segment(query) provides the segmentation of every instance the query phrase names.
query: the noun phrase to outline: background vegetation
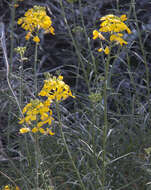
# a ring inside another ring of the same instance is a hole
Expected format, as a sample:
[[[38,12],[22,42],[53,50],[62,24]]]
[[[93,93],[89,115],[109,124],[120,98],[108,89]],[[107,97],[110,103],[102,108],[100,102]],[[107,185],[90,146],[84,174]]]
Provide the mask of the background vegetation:
[[[36,176],[38,175],[38,185],[41,190],[121,190],[147,190],[151,189],[150,183],[151,171],[150,163],[151,141],[151,95],[150,91],[151,85],[151,55],[150,51],[151,45],[151,2],[148,0],[92,0],[60,0],[46,1],[36,0],[16,1],[0,0],[0,21],[5,25],[5,41],[0,43],[0,102],[1,106],[0,113],[0,187],[10,184],[19,186],[21,190],[27,190],[38,189],[36,182]],[[55,136],[40,136],[38,145],[39,149],[39,167],[37,172],[37,164],[35,161],[35,146],[29,134],[20,134],[18,130],[22,127],[18,124],[20,114],[13,95],[9,88],[6,76],[7,72],[3,48],[5,43],[10,67],[9,78],[11,86],[22,108],[37,94],[34,91],[33,67],[34,59],[34,42],[27,42],[24,37],[26,32],[17,25],[18,18],[22,17],[26,11],[35,5],[45,6],[48,14],[52,19],[55,35],[47,34],[41,34],[41,39],[38,50],[38,62],[37,66],[38,92],[43,87],[44,73],[48,72],[53,75],[57,75],[61,73],[64,77],[64,81],[71,87],[72,91],[76,98],[69,98],[59,105],[59,110],[60,120],[56,111],[53,116],[56,121],[53,125],[55,133]],[[107,111],[108,117],[108,129],[105,138],[103,133],[104,121],[104,100],[103,96],[104,80],[104,67],[107,56],[96,51],[100,46],[99,41],[92,40],[92,34],[93,30],[99,27],[101,17],[108,14],[112,14],[119,15],[126,14],[128,18],[128,24],[133,34],[125,36],[129,44],[124,47],[115,47],[112,53],[109,68],[109,85],[107,91],[107,95],[108,107]],[[25,55],[26,59],[21,65],[18,54],[13,49],[19,46],[26,46],[27,48]],[[105,139],[106,145],[105,163],[103,159],[103,143]],[[58,124],[60,121],[62,124],[63,134]],[[0,38],[2,33],[2,24],[0,24]],[[103,166],[105,166],[105,179],[103,176]],[[105,180],[104,185],[102,185],[102,180]]]

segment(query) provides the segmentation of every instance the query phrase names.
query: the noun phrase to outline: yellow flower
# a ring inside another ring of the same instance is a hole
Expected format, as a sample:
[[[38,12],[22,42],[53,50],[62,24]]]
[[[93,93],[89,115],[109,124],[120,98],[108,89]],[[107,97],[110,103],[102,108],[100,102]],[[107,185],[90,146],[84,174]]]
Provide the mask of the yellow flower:
[[[39,122],[38,121],[37,127],[39,128],[43,126],[44,124],[48,123],[49,119],[47,119],[47,120]]]
[[[30,119],[31,121],[35,121],[37,117],[36,118],[36,114],[32,114],[34,115],[31,115]]]
[[[27,112],[28,109],[32,107],[32,103],[29,103],[24,107],[22,113],[23,111],[23,115],[26,111]]]
[[[124,14],[125,15],[121,15],[120,19],[123,21],[126,21],[127,19],[126,15]]]
[[[45,130],[43,128],[39,128],[39,132],[43,134],[45,134]]]
[[[23,18],[19,18],[17,22],[18,25],[22,24],[23,20]]]
[[[44,112],[44,113],[41,114],[41,118],[39,118],[43,121],[47,119],[48,118],[48,114]]]
[[[58,78],[61,82],[63,80],[63,76],[59,75]]]
[[[23,124],[25,120],[23,117],[21,120],[20,118],[19,124]]]
[[[29,40],[31,36],[31,32],[28,32],[25,37],[26,40]]]
[[[39,94],[39,96],[47,96],[48,93],[46,91],[42,90],[41,90]]]
[[[100,38],[101,40],[105,40],[104,36],[99,32],[96,30],[94,30],[93,33],[93,39],[96,40],[94,39]]]
[[[28,128],[21,128],[20,131],[20,133],[26,133],[30,131],[30,129]]]
[[[111,41],[116,41],[118,43],[122,46],[123,44],[127,44],[128,43],[124,40],[122,40],[124,39],[119,36],[121,35],[116,34],[118,35],[112,34],[110,37],[110,41],[113,42]]]
[[[37,133],[38,132],[38,128],[36,127],[35,126],[32,130],[33,133]]]
[[[99,48],[98,51],[98,52],[102,52],[103,50],[103,48]]]
[[[110,51],[108,46],[107,45],[104,51],[106,55],[108,55]]]
[[[107,45],[105,49],[101,48],[98,49],[98,52],[100,52],[104,51],[105,54],[108,55],[110,51],[108,46]]]
[[[51,27],[49,28],[49,32],[53,35],[55,35],[54,29],[55,28]]]
[[[99,34],[100,33],[96,30],[94,30],[93,33],[93,38],[94,40],[98,38]]]
[[[48,128],[47,127],[46,134],[50,134],[51,136],[55,134],[56,133],[54,133]]]
[[[34,42],[39,43],[40,41],[39,37],[37,36],[36,35],[33,39]]]
[[[7,184],[4,188],[4,190],[10,190],[9,186]]]

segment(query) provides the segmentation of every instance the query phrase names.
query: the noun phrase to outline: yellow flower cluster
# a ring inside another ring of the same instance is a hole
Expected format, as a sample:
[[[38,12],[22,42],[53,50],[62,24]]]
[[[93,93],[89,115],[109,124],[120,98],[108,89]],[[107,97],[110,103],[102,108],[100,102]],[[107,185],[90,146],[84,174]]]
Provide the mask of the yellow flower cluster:
[[[45,129],[42,127],[45,125],[51,125],[53,119],[52,115],[52,111],[50,108],[51,105],[53,101],[61,101],[66,99],[70,96],[74,98],[74,96],[73,96],[69,86],[63,82],[63,78],[62,76],[58,76],[58,78],[54,76],[54,77],[51,78],[51,77],[44,81],[44,85],[42,89],[39,94],[39,96],[43,96],[46,98],[45,101],[41,101],[38,99],[32,100],[24,107],[22,111],[25,116],[19,121],[19,124],[23,124],[26,126],[25,127],[20,129],[20,133],[26,133],[31,131],[31,132],[35,133],[39,132],[43,134],[47,134],[54,135],[50,127]],[[31,125],[33,126],[32,130],[31,127],[26,127]]]
[[[64,100],[70,96],[74,98],[74,96],[73,96],[69,86],[68,85],[64,83],[63,78],[63,76],[59,76],[57,79],[55,76],[52,78],[50,78],[44,81],[45,83],[40,93],[39,94],[40,96],[44,96],[48,97],[47,101],[51,100],[60,101]]]
[[[9,186],[11,185],[7,185],[1,190],[19,190],[21,189],[17,186],[15,187]]]
[[[100,19],[103,22],[100,24],[100,28],[99,31],[95,30],[93,32],[93,38],[94,40],[98,38],[102,40],[108,41],[104,37],[101,32],[108,32],[110,35],[109,41],[111,42],[115,41],[116,43],[121,45],[122,47],[123,45],[128,43],[123,39],[123,33],[121,32],[127,31],[128,35],[129,33],[130,35],[131,31],[125,23],[123,22],[127,20],[127,19],[126,15],[123,15],[120,17],[110,14],[105,16]],[[105,49],[102,47],[99,49],[98,50],[99,52],[103,51],[106,53],[104,54],[109,54],[109,48],[107,45]]]
[[[126,15],[123,15],[120,17],[110,14],[110,15],[105,16],[100,19],[102,21],[103,21],[100,26],[101,26],[100,31],[103,32],[112,32],[110,33],[116,32],[114,33],[125,31],[125,30],[130,34],[131,32],[129,28],[127,26],[123,21],[127,20],[127,19]]]
[[[47,15],[45,7],[39,6],[34,6],[34,7],[28,10],[24,15],[24,17],[19,18],[17,23],[24,29],[29,32],[27,34],[25,37],[26,40],[29,40],[31,36],[32,38],[33,36],[33,41],[35,41],[37,43],[41,42],[38,36],[39,30],[42,29],[44,30],[44,32],[53,34],[54,36],[54,28],[52,27],[52,23],[51,18]]]
[[[50,128],[46,128],[46,130],[45,130],[41,127],[46,124],[52,125],[51,124],[53,119],[52,115],[52,111],[49,107],[49,106],[51,102],[50,101],[48,105],[46,102],[42,102],[38,99],[34,99],[36,100],[31,100],[23,109],[22,113],[27,115],[26,116],[20,120],[19,124],[27,123],[25,124],[29,125],[33,125],[33,127],[31,130],[29,127],[25,127],[21,129],[20,130],[21,133],[26,133],[30,131],[34,133],[38,132],[38,131],[43,134],[48,134],[52,135],[54,134],[51,130]]]

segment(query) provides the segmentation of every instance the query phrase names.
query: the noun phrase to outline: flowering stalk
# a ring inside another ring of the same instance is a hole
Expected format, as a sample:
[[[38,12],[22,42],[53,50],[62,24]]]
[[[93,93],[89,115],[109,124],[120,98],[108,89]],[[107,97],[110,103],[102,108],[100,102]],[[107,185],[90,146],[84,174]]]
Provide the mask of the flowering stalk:
[[[28,40],[31,38],[36,43],[35,45],[35,49],[34,66],[34,80],[35,92],[37,92],[37,55],[38,45],[40,41],[40,40],[39,36],[41,28],[44,32],[45,33],[50,33],[55,36],[54,29],[52,26],[52,22],[50,17],[46,14],[46,10],[45,7],[39,6],[34,6],[34,7],[28,10],[24,15],[24,17],[19,18],[17,23],[25,30],[27,31],[27,33],[25,37],[26,40]]]
[[[103,52],[107,55],[104,72],[104,86],[103,90],[104,106],[104,117],[103,136],[103,146],[102,161],[103,159],[102,166],[102,190],[105,190],[106,188],[106,166],[107,168],[106,159],[106,146],[108,127],[108,120],[107,101],[107,95],[108,81],[109,75],[108,77],[109,71],[109,67],[111,56],[110,58],[112,44],[123,46],[124,44],[126,45],[129,43],[123,39],[124,35],[123,33],[126,31],[129,35],[131,32],[131,31],[128,26],[123,22],[127,20],[126,14],[119,17],[112,14],[110,14],[100,18],[101,22],[99,32],[98,30],[94,30],[93,33],[93,39],[100,39],[101,41],[101,46],[98,50],[98,52]],[[105,36],[105,32],[109,34],[108,40]],[[105,43],[105,48],[104,46]]]
[[[51,129],[52,120],[53,120],[51,107],[50,107],[53,102],[57,102],[57,106],[58,105],[60,101],[67,99],[70,96],[74,98],[71,91],[69,86],[63,82],[63,78],[62,76],[56,77],[51,77],[48,73],[48,78],[44,81],[44,85],[42,89],[38,95],[41,96],[45,97],[45,101],[42,101],[37,98],[37,99],[32,100],[24,107],[22,111],[24,115],[23,118],[20,119],[19,124],[22,124],[24,127],[20,129],[20,133],[26,133],[30,132],[35,133],[34,137],[35,153],[36,173],[36,186],[37,190],[38,190],[39,186],[39,171],[40,167],[41,155],[39,145],[39,133],[43,134],[44,135],[54,135],[54,134]],[[64,135],[62,130],[62,136],[64,140],[66,147],[68,149],[65,139]],[[61,125],[60,117],[59,112],[57,112],[60,125]],[[69,154],[69,149],[68,152]]]

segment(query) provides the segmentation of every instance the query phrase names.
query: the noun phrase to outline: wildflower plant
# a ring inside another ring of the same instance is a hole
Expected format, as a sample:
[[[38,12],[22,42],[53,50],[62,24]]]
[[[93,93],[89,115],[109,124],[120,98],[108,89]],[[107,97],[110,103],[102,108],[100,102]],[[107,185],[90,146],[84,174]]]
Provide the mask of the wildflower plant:
[[[108,94],[107,89],[110,89],[108,81],[109,70],[109,66],[111,58],[112,58],[111,53],[111,49],[113,45],[118,45],[122,46],[128,42],[123,39],[125,30],[128,34],[131,34],[131,31],[128,26],[123,22],[127,20],[127,19],[126,15],[122,15],[121,17],[116,16],[112,14],[111,14],[104,16],[100,19],[101,21],[99,32],[98,30],[94,30],[93,33],[93,38],[94,40],[98,38],[101,40],[101,48],[98,49],[98,52],[102,52],[103,51],[107,56],[105,60],[104,71],[104,77],[103,94],[104,120],[103,133],[102,150],[103,148],[102,159],[102,180],[101,178],[102,184],[102,190],[104,190],[106,189],[107,181],[107,174],[106,169],[107,171],[106,158],[106,150],[107,136],[109,128],[108,117]],[[106,36],[108,37],[105,37],[105,33],[109,34],[107,35]],[[105,47],[104,49],[104,45],[105,43]],[[104,44],[102,42],[103,40]]]
[[[126,31],[129,34],[131,34],[131,31],[128,26],[123,22],[127,20],[126,14],[119,17],[112,14],[110,14],[105,16],[100,19],[102,22],[101,21],[99,32],[98,30],[94,30],[93,33],[93,38],[94,40],[98,38],[103,41],[107,42],[109,45],[108,45],[104,48],[101,42],[101,48],[98,49],[98,52],[100,52],[104,51],[105,54],[109,54],[110,50],[110,42],[111,43],[115,42],[115,44],[120,44],[122,46],[128,42],[123,39],[124,35],[123,33]],[[109,39],[106,39],[102,33],[108,33],[109,35]]]

